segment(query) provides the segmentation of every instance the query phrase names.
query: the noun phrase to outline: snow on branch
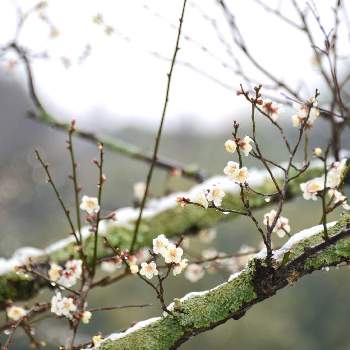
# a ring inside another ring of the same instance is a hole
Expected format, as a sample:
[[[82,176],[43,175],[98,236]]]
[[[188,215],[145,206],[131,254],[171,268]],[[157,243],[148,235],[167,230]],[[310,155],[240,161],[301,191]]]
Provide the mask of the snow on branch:
[[[280,289],[293,284],[306,274],[331,266],[335,266],[350,260],[350,227],[350,214],[343,214],[338,222],[328,223],[329,241],[323,241],[323,224],[302,231],[294,235],[279,249],[273,252],[273,266],[267,266],[264,257],[267,253],[261,252],[250,259],[245,269],[231,276],[228,281],[214,288],[200,292],[192,292],[177,300],[169,306],[173,314],[165,314],[161,317],[155,317],[138,323],[124,332],[112,334],[93,349],[103,350],[130,349],[175,349],[181,344],[197,334],[214,328],[230,319],[239,320],[250,307],[272,296]],[[280,262],[287,252],[290,260]]]
[[[214,184],[220,184],[226,193],[224,201],[225,208],[241,208],[241,203],[239,197],[239,186],[224,176],[215,176],[185,192],[179,192],[157,199],[150,199],[144,211],[142,222],[140,226],[140,234],[136,245],[136,249],[150,246],[153,238],[162,233],[170,237],[174,237],[184,234],[192,234],[206,228],[212,227],[223,221],[232,220],[238,216],[234,213],[224,213],[214,210],[207,211],[197,206],[188,206],[181,208],[176,201],[178,197],[187,197],[191,198],[202,189],[208,188]],[[0,258],[0,308],[6,299],[19,300],[25,300],[33,296],[41,286],[47,284],[32,277],[24,277],[12,272],[16,266],[24,264],[30,259],[35,262],[46,262],[50,260],[62,263],[77,253],[74,250],[74,237],[70,236],[50,245],[43,249],[28,247],[23,247],[17,250],[10,259]],[[134,224],[139,212],[138,208],[126,207],[115,211],[117,221],[101,221],[100,234],[108,238],[114,246],[123,249],[129,246],[132,236]],[[251,169],[249,181],[251,186],[258,190],[267,190],[273,186],[266,170],[255,170]],[[290,199],[300,193],[299,184],[321,173],[322,169],[315,162],[311,168],[289,185]],[[274,200],[267,202],[260,196],[251,193],[250,200],[252,207],[259,208],[269,205]],[[86,226],[81,231],[86,247],[91,245],[91,234]],[[100,244],[98,252],[99,258],[111,255],[111,251]],[[277,167],[275,174],[277,179],[282,176]],[[8,286],[10,283],[17,288],[9,290]],[[22,286],[21,290],[17,289]]]

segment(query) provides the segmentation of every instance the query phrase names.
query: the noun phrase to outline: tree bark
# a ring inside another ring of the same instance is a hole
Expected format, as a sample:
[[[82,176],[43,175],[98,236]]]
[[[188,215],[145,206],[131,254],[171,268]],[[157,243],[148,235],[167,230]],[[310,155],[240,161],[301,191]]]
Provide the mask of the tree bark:
[[[163,198],[150,200],[145,210],[136,244],[135,249],[151,246],[153,238],[162,233],[166,234],[170,239],[183,234],[187,235],[196,234],[199,230],[212,227],[221,222],[235,219],[238,215],[233,213],[228,214],[212,209],[204,209],[190,204],[184,208],[180,207],[176,202],[177,196],[186,196],[191,197],[199,188],[206,188],[212,183],[224,183],[226,195],[223,202],[223,207],[231,209],[243,209],[238,192],[239,187],[226,177],[214,177],[203,183],[192,188],[188,193],[176,193]],[[31,250],[21,250],[21,257],[18,259],[16,252],[11,260],[0,259],[0,310],[4,308],[7,299],[11,299],[12,301],[27,300],[36,295],[39,290],[45,286],[50,287],[48,282],[36,276],[18,274],[12,271],[13,267],[24,262],[29,256],[34,263],[42,264],[44,271],[48,261],[54,261],[61,264],[73,257],[78,258],[73,237],[69,237],[37,252],[34,257]],[[139,209],[127,207],[116,211],[117,223],[107,223],[103,229],[104,234],[112,245],[121,249],[129,249],[131,242],[135,222]],[[298,184],[321,174],[322,169],[314,166],[288,185],[288,199],[292,199],[301,192]],[[267,193],[274,192],[274,186],[266,171],[256,171],[253,178],[255,183],[254,189],[260,192]],[[270,205],[275,199],[267,203],[264,198],[251,192],[249,195],[251,208],[260,208]],[[91,261],[94,243],[87,226],[83,230],[85,238],[84,243],[84,250]],[[98,258],[108,257],[113,254],[110,248],[106,248],[101,237],[98,242]],[[283,179],[282,174],[276,178]]]
[[[180,306],[177,310],[173,310],[174,315],[168,315],[144,321],[122,333],[113,334],[100,345],[99,350],[111,350],[146,349],[158,350],[175,349],[192,337],[198,334],[214,328],[231,319],[238,320],[254,305],[274,295],[279,290],[293,284],[305,275],[329,266],[333,266],[343,263],[348,263],[350,259],[350,214],[344,214],[335,225],[328,229],[329,241],[323,241],[323,229],[322,225],[301,232],[295,235],[279,250],[274,252],[274,259],[272,265],[267,264],[265,259],[261,254],[250,260],[247,267],[238,274],[231,276],[229,281],[207,291],[191,293],[182,298]],[[289,257],[287,262],[283,258],[288,251]]]

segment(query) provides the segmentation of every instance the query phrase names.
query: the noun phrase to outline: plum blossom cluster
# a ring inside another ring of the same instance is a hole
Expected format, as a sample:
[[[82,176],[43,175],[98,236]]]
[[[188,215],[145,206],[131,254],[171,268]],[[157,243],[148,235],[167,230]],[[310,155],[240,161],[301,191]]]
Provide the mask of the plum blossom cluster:
[[[216,207],[220,207],[222,203],[222,201],[225,195],[225,193],[219,185],[215,184],[208,189],[199,191],[194,195],[193,202],[198,204],[205,208],[206,209],[208,208],[210,203],[211,203]]]
[[[243,152],[245,156],[248,156],[251,151],[252,151],[252,147],[251,143],[254,143],[253,139],[248,136],[243,137],[245,138],[239,139],[239,138],[235,141],[230,139],[226,141],[224,145],[227,152],[232,153],[234,153],[237,149],[238,148]]]
[[[73,314],[77,311],[77,307],[75,303],[74,304],[74,299],[70,297],[65,297],[59,292],[58,292],[52,297],[51,302],[51,312],[55,314],[60,317],[65,317],[71,320],[73,319]]]
[[[127,264],[131,273],[135,274],[139,272],[139,268],[138,264],[145,261],[149,260],[150,256],[149,252],[145,247],[134,254],[136,255],[131,255],[126,252],[122,252],[120,256],[115,256],[106,260],[102,261],[101,266],[101,270],[108,273],[112,273],[122,268],[123,266],[123,262]]]
[[[347,197],[339,191],[335,189],[329,189],[328,192],[329,197],[335,202],[333,203],[337,205],[340,204],[346,210],[350,210],[350,205],[348,204]]]
[[[319,117],[320,113],[319,109],[317,108],[318,102],[316,98],[312,97],[305,103],[299,106],[298,105],[298,110],[296,114],[292,116],[292,122],[294,127],[298,127],[299,128],[306,123],[305,126],[307,128],[312,128],[317,118]]]
[[[233,161],[229,161],[225,167],[223,171],[225,175],[226,175],[231,179],[236,182],[242,184],[246,182],[248,178],[249,175],[247,167],[240,167],[238,163]]]
[[[92,314],[90,311],[86,310],[82,311],[78,311],[78,307],[75,301],[72,297],[66,297],[61,294],[61,292],[56,292],[54,296],[52,297],[51,302],[51,312],[59,317],[64,317],[70,320],[77,318],[81,320],[84,324],[88,324],[91,320]]]
[[[339,187],[341,184],[346,168],[346,160],[342,160],[341,162],[336,162],[332,163],[328,170],[326,180],[325,175],[310,180],[304,183],[299,184],[305,200],[312,200],[316,201],[318,197],[320,197],[325,189],[327,190],[330,197],[334,202],[336,204],[342,205],[345,210],[350,210],[350,207],[347,201],[346,196],[339,191]]]
[[[82,275],[82,261],[77,259],[67,261],[64,268],[59,265],[55,263],[51,263],[48,273],[49,278],[51,282],[56,282],[60,285],[68,288],[74,286],[81,277]]]
[[[160,255],[163,257],[166,264],[173,264],[173,275],[175,276],[179,274],[187,267],[188,261],[187,259],[182,259],[183,253],[183,249],[168,240],[164,234],[162,234],[153,239],[153,248],[152,250],[155,255]],[[152,276],[157,276],[159,272],[155,261],[148,262],[142,262],[141,267],[140,274],[151,280]]]
[[[182,248],[169,241],[164,234],[162,234],[153,239],[153,246],[152,251],[154,255],[161,255],[164,259],[165,263],[173,265],[173,275],[175,276],[179,274],[186,268],[188,261],[187,259],[182,259],[183,252]],[[146,261],[141,263],[141,268],[139,272],[141,276],[145,276],[147,279],[151,279],[159,274],[156,261],[154,260],[148,262]]]
[[[139,260],[145,260],[140,265],[140,269],[137,263],[137,258],[134,256],[123,256],[122,260],[126,261],[132,274],[138,274],[148,279],[152,279],[155,276],[159,275],[156,256],[159,255],[163,258],[165,263],[173,270],[173,275],[175,276],[179,274],[186,268],[188,263],[188,259],[182,259],[183,253],[183,249],[177,245],[168,240],[164,234],[162,234],[153,239],[153,245],[150,259],[148,254],[143,254],[144,256]]]
[[[130,271],[133,274],[137,274],[139,271],[138,261],[137,257],[133,255],[123,254],[121,258],[125,260],[123,261],[126,261]]]
[[[289,235],[291,228],[289,224],[289,219],[285,217],[281,216],[279,216],[276,222],[272,231],[276,233],[280,238],[283,238],[286,234]],[[273,224],[276,218],[277,213],[276,210],[271,210],[271,211],[265,214],[263,220],[264,225],[268,226],[266,227],[271,227]]]
[[[262,106],[262,110],[274,121],[277,121],[280,111],[280,106],[272,102],[271,100],[265,99],[263,102]]]

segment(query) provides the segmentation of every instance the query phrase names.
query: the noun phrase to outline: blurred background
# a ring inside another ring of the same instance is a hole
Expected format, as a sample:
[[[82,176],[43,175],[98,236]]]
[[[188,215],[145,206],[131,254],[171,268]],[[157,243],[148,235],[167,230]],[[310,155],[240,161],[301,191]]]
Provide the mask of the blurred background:
[[[47,110],[59,121],[77,120],[78,127],[135,144],[147,152],[151,152],[161,111],[168,67],[176,36],[176,28],[182,2],[177,0],[124,1],[63,0],[49,2],[43,11],[30,17],[23,28],[19,41],[33,53],[33,72],[38,94]],[[174,80],[160,153],[185,164],[196,164],[210,174],[220,174],[229,157],[223,148],[224,141],[230,136],[233,121],[238,120],[245,132],[249,133],[249,107],[235,92],[243,79],[227,66],[233,66],[226,48],[213,32],[212,19],[219,25],[223,38],[230,43],[230,33],[223,23],[223,16],[215,1],[191,1],[185,16],[184,33],[178,63],[175,68]],[[9,258],[18,247],[29,246],[42,248],[65,236],[68,230],[65,220],[34,156],[33,149],[38,148],[49,162],[57,184],[67,203],[73,203],[73,194],[69,179],[70,167],[65,145],[66,135],[27,118],[27,113],[33,106],[28,94],[24,69],[14,52],[1,56],[0,69],[0,211],[1,233],[0,256]],[[299,349],[304,350],[349,349],[348,325],[350,310],[348,299],[350,289],[348,268],[340,268],[307,276],[294,286],[280,291],[276,296],[254,307],[240,321],[230,321],[214,330],[198,336],[183,345],[182,349]],[[316,87],[321,90],[321,101],[326,107],[329,96],[322,89],[323,85],[309,43],[303,36],[253,1],[236,0],[231,2],[241,29],[261,63],[273,69],[274,73],[297,89],[305,99],[311,96]],[[93,291],[89,303],[90,307],[146,302],[155,304],[152,308],[97,313],[88,326],[82,326],[79,335],[83,341],[100,331],[106,334],[126,328],[133,322],[160,314],[157,303],[151,290],[138,279],[126,279],[113,286]],[[108,177],[104,208],[112,209],[132,205],[134,183],[145,180],[148,166],[107,150],[105,171]],[[244,244],[258,246],[260,239],[249,222],[243,218],[218,226],[216,240],[208,245],[191,238],[191,249],[213,248],[228,253],[235,252]],[[97,178],[96,169],[90,163],[97,155],[97,147],[76,138],[80,177],[84,193],[94,195]],[[317,224],[320,214],[318,204],[307,202],[299,198],[287,203],[284,214],[291,220],[292,232]],[[13,39],[19,9],[24,12],[36,5],[35,1],[12,1],[2,0],[0,4],[0,46]],[[194,284],[181,277],[169,279],[167,289],[168,302],[191,291],[207,289],[227,280],[228,273],[211,274]],[[48,319],[38,325],[37,335],[48,343],[47,349],[56,349],[66,336],[66,325],[58,320]],[[284,161],[285,155],[281,150],[278,135],[264,120],[258,120],[259,139],[267,154],[276,161]],[[171,178],[163,171],[157,170],[152,183],[152,193],[162,195],[166,187],[174,191],[188,189],[194,183],[178,178]],[[310,147],[324,146],[329,136],[328,124],[320,119],[311,134]],[[333,1],[316,3],[325,27],[331,30]],[[284,107],[280,120],[290,138],[296,137],[291,122],[292,108]],[[267,2],[272,6],[282,6],[289,18],[298,21],[289,0]],[[28,349],[27,339],[19,335],[12,349]],[[261,78],[255,68],[247,65],[247,72],[259,83]],[[339,36],[339,52],[349,44],[346,34]],[[349,131],[343,134],[343,148],[350,148]],[[339,74],[347,75],[348,61],[343,59]],[[49,298],[51,293],[44,290],[37,299]],[[315,40],[322,40],[316,29]],[[256,215],[263,218],[264,210]],[[251,160],[250,166],[259,166]],[[276,245],[284,241],[276,239]]]

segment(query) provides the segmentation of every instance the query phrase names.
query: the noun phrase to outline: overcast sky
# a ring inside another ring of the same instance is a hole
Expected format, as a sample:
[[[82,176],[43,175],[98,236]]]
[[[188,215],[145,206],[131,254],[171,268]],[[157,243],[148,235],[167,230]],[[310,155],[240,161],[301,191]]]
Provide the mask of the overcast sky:
[[[48,109],[61,119],[75,118],[85,125],[93,123],[95,127],[110,125],[114,127],[132,126],[155,127],[160,117],[169,63],[166,59],[156,58],[154,52],[167,59],[172,55],[177,32],[176,28],[182,4],[180,0],[49,0],[45,12],[60,34],[54,38],[50,37],[50,27],[35,15],[27,22],[20,37],[20,42],[35,52],[47,51],[51,58],[47,60],[37,59],[34,64],[35,81],[40,95]],[[209,22],[203,16],[202,11],[217,21],[220,31],[227,42],[231,42],[230,33],[221,10],[216,5],[215,0],[189,0],[184,26],[184,35],[191,39],[182,39],[178,60],[183,63],[189,63],[207,76],[181,64],[176,65],[166,125],[170,129],[190,121],[196,129],[219,130],[242,116],[243,99],[235,96],[235,91],[242,79],[236,76],[231,69],[223,68],[222,63],[235,67],[233,63]],[[297,86],[300,80],[307,80],[310,92],[319,85],[316,68],[312,64],[312,55],[307,41],[303,35],[265,11],[252,0],[231,0],[231,4],[241,30],[251,50],[263,65],[274,71],[277,76]],[[16,26],[16,12],[13,0],[0,0],[0,45],[12,39]],[[332,29],[331,1],[318,1],[317,5],[326,29]],[[111,35],[106,35],[103,25],[96,25],[92,19],[100,13],[105,24],[110,25],[114,30]],[[284,0],[282,8],[289,17],[298,20],[288,0]],[[7,73],[7,79],[24,78],[19,66],[11,73]],[[79,58],[86,49],[88,44],[91,48],[91,54],[79,65]],[[18,2],[24,10],[38,2],[27,0]],[[261,78],[248,64],[244,64],[248,72],[260,82]],[[68,69],[63,66],[61,57],[69,58],[73,64]],[[7,59],[0,64],[6,67]],[[209,52],[204,52],[201,46],[205,47]],[[209,76],[221,82],[214,82]],[[304,89],[305,98],[309,92]],[[276,1],[268,1],[272,6]],[[234,45],[233,51],[238,52]]]

